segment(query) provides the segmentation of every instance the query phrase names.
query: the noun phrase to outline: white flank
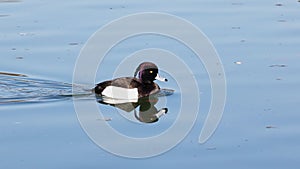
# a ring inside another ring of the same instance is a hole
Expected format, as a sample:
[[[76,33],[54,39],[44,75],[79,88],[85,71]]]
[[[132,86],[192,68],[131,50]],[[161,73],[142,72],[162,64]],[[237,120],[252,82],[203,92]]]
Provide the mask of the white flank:
[[[116,99],[125,100],[138,100],[138,92],[137,88],[129,89],[113,86],[108,86],[103,90],[102,95],[108,97]]]

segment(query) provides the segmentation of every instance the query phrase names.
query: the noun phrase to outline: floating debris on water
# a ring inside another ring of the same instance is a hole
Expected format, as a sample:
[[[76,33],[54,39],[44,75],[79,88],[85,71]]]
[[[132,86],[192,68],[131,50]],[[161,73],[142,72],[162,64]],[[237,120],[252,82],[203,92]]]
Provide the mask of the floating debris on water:
[[[240,61],[235,61],[234,63],[238,65],[241,65],[243,63]]]
[[[234,5],[244,5],[244,3],[240,2],[235,2],[230,4]]]
[[[276,21],[278,22],[286,22],[286,20],[282,19],[278,20]]]
[[[100,118],[96,120],[107,121],[112,121],[112,118],[108,118],[104,117],[105,118]]]
[[[233,26],[232,29],[240,29],[240,27],[238,26]]]
[[[34,33],[30,32],[20,32],[19,35],[22,36],[31,36],[36,35]]]
[[[5,14],[0,14],[0,17],[6,17],[11,15]]]
[[[287,65],[283,64],[274,64],[272,65],[268,66],[270,67],[287,67]]]
[[[23,59],[23,57],[21,56],[17,56],[16,59]]]
[[[17,121],[13,123],[16,125],[19,125],[23,122]]]
[[[214,147],[210,147],[206,148],[206,150],[216,150],[218,148]]]
[[[277,127],[270,125],[269,125],[265,127],[268,129],[275,128]]]
[[[69,45],[76,46],[74,45],[79,45],[79,43],[75,42],[70,42]]]
[[[0,3],[12,3],[21,2],[21,0],[0,0]]]
[[[267,111],[272,111],[272,109],[270,108],[266,108],[264,109],[265,113]]]

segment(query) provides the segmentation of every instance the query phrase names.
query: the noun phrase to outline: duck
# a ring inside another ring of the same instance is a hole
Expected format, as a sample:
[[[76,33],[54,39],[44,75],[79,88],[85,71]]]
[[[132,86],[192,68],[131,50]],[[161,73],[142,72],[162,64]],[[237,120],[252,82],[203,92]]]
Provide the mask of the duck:
[[[96,85],[93,90],[95,94],[99,95],[103,97],[124,100],[128,100],[132,102],[136,102],[140,98],[146,97],[155,94],[159,93],[160,89],[159,85],[154,82],[156,80],[165,82],[169,81],[166,78],[162,77],[158,74],[158,67],[154,63],[150,62],[141,62],[136,69],[133,77],[122,77],[111,80],[104,81],[97,84]]]

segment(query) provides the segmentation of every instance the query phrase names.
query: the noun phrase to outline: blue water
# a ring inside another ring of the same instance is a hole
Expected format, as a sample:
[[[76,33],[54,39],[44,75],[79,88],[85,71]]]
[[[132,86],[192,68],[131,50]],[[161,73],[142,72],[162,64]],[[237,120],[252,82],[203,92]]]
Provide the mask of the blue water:
[[[299,71],[300,16],[299,14],[300,4],[297,0],[291,1],[237,1],[199,1],[171,2],[151,1],[147,2],[135,1],[64,1],[58,2],[29,0],[31,1],[0,1],[0,49],[1,53],[0,72],[8,72],[24,74],[29,77],[16,77],[17,79],[28,78],[43,82],[54,82],[55,89],[46,92],[58,96],[56,88],[69,92],[76,60],[80,50],[91,35],[102,26],[117,18],[138,12],[166,12],[186,19],[202,30],[212,42],[217,50],[224,66],[227,83],[227,96],[226,105],[222,120],[217,130],[205,144],[198,144],[198,137],[208,111],[210,102],[210,85],[205,69],[192,53],[181,45],[167,38],[154,36],[136,37],[122,43],[108,54],[116,57],[106,57],[104,67],[99,68],[96,79],[100,81],[111,78],[115,65],[119,64],[119,59],[137,50],[149,47],[159,47],[170,50],[183,57],[195,73],[201,95],[200,111],[194,127],[184,140],[171,150],[158,156],[144,159],[133,159],[116,156],[100,148],[90,140],[79,124],[74,108],[72,97],[57,98],[52,96],[46,101],[36,103],[36,99],[32,102],[21,104],[0,104],[0,168],[131,168],[135,167],[152,168],[289,168],[298,168],[300,155],[300,128],[298,108],[300,97],[298,93],[300,84]],[[174,80],[167,83],[159,83],[162,87],[176,89],[174,95],[168,96],[168,103],[174,102],[174,106],[169,105],[170,113],[163,117],[156,123],[142,127],[153,133],[164,130],[176,119],[176,102],[180,95],[178,87]],[[125,123],[118,114],[105,115],[112,118],[111,123],[124,132],[141,136],[147,135],[138,129],[130,130],[131,125]],[[8,92],[1,85],[2,97],[7,97]],[[112,110],[112,107],[99,105],[100,108]]]

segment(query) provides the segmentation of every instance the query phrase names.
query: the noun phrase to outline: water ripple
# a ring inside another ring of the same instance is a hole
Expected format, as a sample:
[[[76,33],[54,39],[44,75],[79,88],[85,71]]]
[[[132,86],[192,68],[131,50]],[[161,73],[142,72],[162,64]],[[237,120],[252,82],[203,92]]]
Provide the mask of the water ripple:
[[[56,101],[70,99],[74,96],[78,96],[83,95],[87,96],[92,94],[91,90],[84,87],[80,85],[74,88],[76,89],[74,93],[72,91],[72,84],[54,81],[48,80],[39,79],[31,78],[24,76],[19,76],[19,74],[0,74],[0,104],[24,103],[36,103],[43,102]]]

